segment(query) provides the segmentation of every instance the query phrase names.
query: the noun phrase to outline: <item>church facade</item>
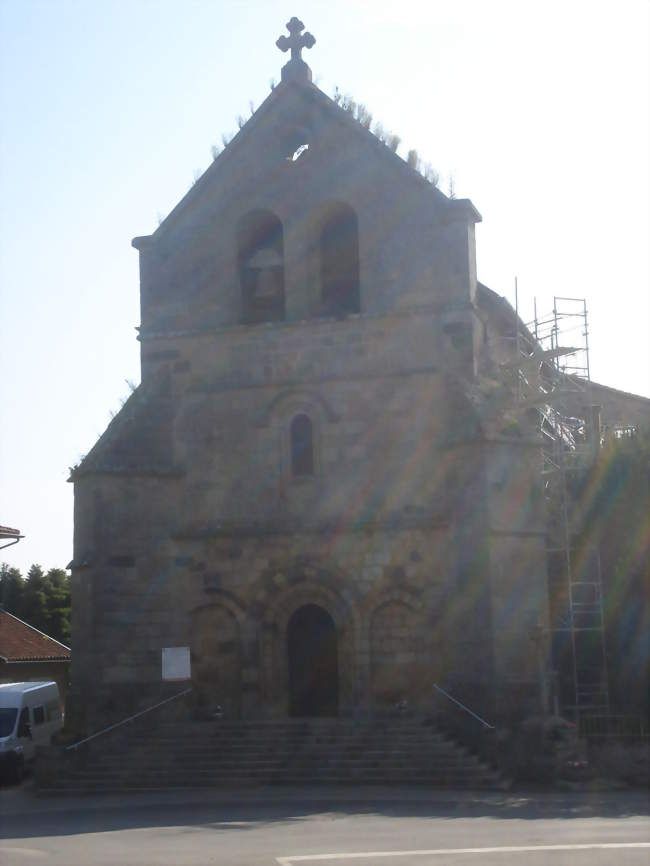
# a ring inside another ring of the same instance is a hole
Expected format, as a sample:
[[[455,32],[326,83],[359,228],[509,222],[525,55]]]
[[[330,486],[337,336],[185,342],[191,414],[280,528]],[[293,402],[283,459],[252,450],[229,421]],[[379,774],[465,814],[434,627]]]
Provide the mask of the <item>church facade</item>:
[[[476,278],[475,225],[482,218],[470,201],[449,199],[315,86],[300,53],[309,43],[297,21],[283,47],[292,48],[281,82],[153,235],[133,239],[140,256],[142,382],[74,473],[75,499],[73,586],[72,715],[89,730],[156,702],[184,685],[161,680],[161,653],[165,647],[190,647],[193,708],[199,716],[221,708],[230,718],[367,717],[391,713],[400,701],[415,713],[430,713],[435,682],[490,718],[540,710],[540,670],[547,664],[542,635],[548,625],[543,500],[540,478],[540,446],[533,423],[510,424],[490,409],[489,395],[477,387],[503,330]]]

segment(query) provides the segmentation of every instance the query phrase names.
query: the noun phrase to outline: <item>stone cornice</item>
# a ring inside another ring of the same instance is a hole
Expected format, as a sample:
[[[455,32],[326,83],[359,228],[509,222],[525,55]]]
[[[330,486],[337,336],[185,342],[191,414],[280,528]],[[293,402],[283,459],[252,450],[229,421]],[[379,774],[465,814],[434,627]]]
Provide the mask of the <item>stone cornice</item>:
[[[505,445],[510,446],[518,446],[524,448],[537,449],[541,449],[542,445],[541,440],[536,439],[477,435],[476,437],[455,440],[451,440],[441,443],[441,449],[450,450],[461,448],[481,446],[489,446],[496,447]]]
[[[344,381],[349,382],[378,380],[396,378],[402,378],[419,375],[438,375],[446,372],[439,366],[428,366],[407,368],[400,370],[385,371],[374,373],[357,372],[345,374],[335,374],[311,378],[303,377],[254,383],[240,383],[235,381],[209,382],[199,385],[188,386],[188,391],[195,393],[204,393],[232,391],[241,391],[257,389],[303,389],[320,385],[329,382]]]
[[[463,310],[473,310],[478,313],[478,308],[468,301],[461,304],[452,304],[447,301],[434,303],[414,305],[405,309],[395,309],[374,313],[352,313],[342,319],[330,316],[316,316],[304,319],[254,323],[235,323],[215,325],[206,325],[192,328],[148,330],[143,326],[136,327],[139,341],[144,343],[156,340],[193,338],[229,334],[240,336],[248,334],[253,337],[263,331],[281,331],[311,328],[319,328],[334,327],[338,331],[345,327],[359,323],[362,327],[367,323],[389,322],[393,319],[419,318],[423,315],[439,316],[445,313],[457,313]]]
[[[500,529],[488,527],[488,534],[491,535],[506,537],[512,536],[521,537],[532,537],[545,539],[547,535],[546,529],[542,529],[536,530],[532,529],[528,530],[504,529]]]
[[[177,478],[185,475],[185,471],[179,467],[132,467],[116,465],[102,465],[95,467],[89,467],[87,468],[82,465],[78,468],[73,470],[70,474],[68,481],[74,482],[82,477],[90,475],[104,475],[138,477],[148,477]]]
[[[217,538],[285,536],[294,535],[337,535],[349,533],[379,532],[386,531],[396,532],[414,530],[438,530],[448,528],[450,521],[448,516],[439,514],[424,517],[400,518],[377,520],[359,521],[343,526],[342,521],[316,524],[301,523],[297,521],[236,522],[215,524],[209,526],[181,528],[171,535],[177,541],[200,541]]]

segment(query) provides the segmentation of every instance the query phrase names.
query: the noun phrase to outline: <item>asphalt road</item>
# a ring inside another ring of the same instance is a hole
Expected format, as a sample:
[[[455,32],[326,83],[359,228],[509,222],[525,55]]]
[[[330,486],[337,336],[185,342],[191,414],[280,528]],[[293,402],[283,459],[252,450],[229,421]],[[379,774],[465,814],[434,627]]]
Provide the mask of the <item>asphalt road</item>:
[[[552,866],[650,866],[650,825],[648,795],[641,792],[516,794],[431,792],[415,789],[294,789],[240,790],[230,794],[215,792],[154,792],[116,796],[35,797],[28,781],[20,789],[0,789],[0,865],[42,864],[49,866],[203,866],[416,866],[510,866],[548,864]]]

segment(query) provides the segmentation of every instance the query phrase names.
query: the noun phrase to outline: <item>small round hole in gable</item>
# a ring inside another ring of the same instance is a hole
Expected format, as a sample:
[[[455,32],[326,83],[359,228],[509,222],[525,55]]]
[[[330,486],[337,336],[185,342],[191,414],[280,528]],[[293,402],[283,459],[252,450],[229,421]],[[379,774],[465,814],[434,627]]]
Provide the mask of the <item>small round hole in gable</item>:
[[[295,127],[284,133],[282,145],[282,155],[287,162],[294,163],[302,159],[304,160],[307,153],[309,153],[311,137],[307,129],[300,127]]]
[[[309,143],[304,143],[295,150],[292,155],[288,156],[286,161],[295,162],[303,156],[309,149]]]

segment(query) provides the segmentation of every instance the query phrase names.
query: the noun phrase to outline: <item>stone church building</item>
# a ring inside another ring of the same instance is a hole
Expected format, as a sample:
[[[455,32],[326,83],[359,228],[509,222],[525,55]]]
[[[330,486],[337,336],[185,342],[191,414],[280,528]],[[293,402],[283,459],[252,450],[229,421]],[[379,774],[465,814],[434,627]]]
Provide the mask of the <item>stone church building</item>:
[[[292,49],[280,83],[155,232],[132,240],[141,260],[141,383],[72,476],[75,490],[71,715],[89,730],[176,693],[186,684],[162,679],[161,654],[165,647],[190,647],[192,706],[199,716],[221,706],[228,717],[245,719],[314,716],[367,718],[392,712],[400,700],[414,713],[430,712],[436,682],[493,720],[512,711],[538,711],[546,649],[539,637],[547,624],[545,538],[539,443],[534,422],[511,423],[495,410],[481,381],[504,353],[505,315],[494,294],[477,282],[475,226],[482,218],[470,200],[449,199],[314,84],[300,50],[314,43],[294,21],[278,46]]]

